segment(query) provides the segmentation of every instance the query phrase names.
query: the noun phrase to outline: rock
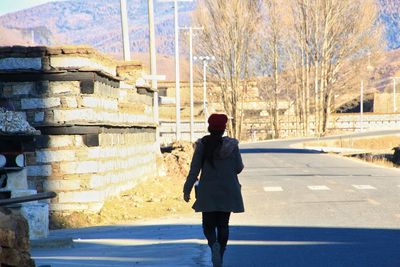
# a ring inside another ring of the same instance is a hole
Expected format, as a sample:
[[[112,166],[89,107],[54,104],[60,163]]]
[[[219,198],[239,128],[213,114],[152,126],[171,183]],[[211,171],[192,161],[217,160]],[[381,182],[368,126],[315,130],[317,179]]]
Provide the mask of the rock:
[[[395,147],[391,150],[394,150],[393,159],[393,163],[398,164],[400,164],[400,146],[396,147]]]
[[[30,254],[29,231],[28,224],[23,215],[15,214],[8,209],[0,207],[0,266],[21,266],[28,267],[35,266],[34,262],[31,258]]]
[[[1,266],[5,265],[7,266],[11,266],[22,267],[20,266],[29,267],[34,267],[35,265],[34,261],[31,258],[29,252],[22,252],[16,249],[8,248],[2,248],[1,261]]]
[[[190,164],[194,149],[192,144],[188,142],[177,142],[172,145],[172,149],[170,153],[163,153],[164,159],[164,166],[166,167],[168,175],[174,176],[178,175],[179,176],[186,177],[190,167]]]
[[[1,208],[0,211],[0,246],[4,247],[15,248],[21,251],[25,252],[29,252],[29,227],[27,222],[22,215],[12,213],[9,209]]]
[[[6,110],[0,107],[0,132],[12,134],[34,134],[38,131],[36,129],[29,125],[29,123],[24,119],[20,113],[15,112]]]

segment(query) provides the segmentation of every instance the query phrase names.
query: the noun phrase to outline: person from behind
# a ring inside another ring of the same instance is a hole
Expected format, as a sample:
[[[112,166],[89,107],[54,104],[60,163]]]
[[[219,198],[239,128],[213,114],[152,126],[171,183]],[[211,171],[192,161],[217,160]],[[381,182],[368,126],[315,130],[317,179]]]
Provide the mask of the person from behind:
[[[189,173],[183,188],[184,200],[189,202],[192,189],[196,182],[196,199],[192,207],[197,212],[202,212],[202,222],[203,232],[211,249],[213,266],[222,266],[223,258],[229,237],[229,220],[232,212],[237,213],[244,212],[244,207],[238,175],[244,168],[238,145],[238,140],[230,137],[223,137],[228,119],[226,115],[222,114],[212,114],[208,120],[208,130],[210,134],[203,137],[196,142]]]

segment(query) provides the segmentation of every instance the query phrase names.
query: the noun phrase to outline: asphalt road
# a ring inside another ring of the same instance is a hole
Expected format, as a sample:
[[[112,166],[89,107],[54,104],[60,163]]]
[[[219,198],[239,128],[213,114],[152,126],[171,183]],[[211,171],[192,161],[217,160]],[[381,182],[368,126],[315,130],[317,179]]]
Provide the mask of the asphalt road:
[[[287,148],[292,141],[270,142],[243,146],[242,153],[247,168],[240,178],[243,183],[247,213],[232,216],[231,246],[226,259],[227,266],[379,266],[400,266],[400,170],[387,169],[333,155],[322,154],[315,151]]]
[[[292,140],[243,145],[241,149],[246,169],[240,176],[246,209],[245,213],[231,215],[231,237],[225,260],[225,266],[237,267],[258,266],[345,266],[400,266],[400,170],[383,168],[352,160],[308,150],[289,148]],[[38,266],[47,264],[53,267],[74,266],[210,266],[209,259],[210,255],[202,235],[199,214],[194,214],[187,217],[172,217],[167,219],[126,226],[103,227],[52,232],[51,238],[61,239],[74,238],[73,246],[69,248],[33,249],[32,253]]]

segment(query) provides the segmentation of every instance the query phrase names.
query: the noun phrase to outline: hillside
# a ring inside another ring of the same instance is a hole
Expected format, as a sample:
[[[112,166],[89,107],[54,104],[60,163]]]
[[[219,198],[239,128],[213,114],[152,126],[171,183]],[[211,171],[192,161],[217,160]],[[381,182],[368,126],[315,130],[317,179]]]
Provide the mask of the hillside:
[[[99,0],[94,1],[80,0],[68,0],[70,1],[52,2],[17,12],[0,16],[0,45],[52,45],[75,44],[87,44],[118,59],[122,59],[122,51],[119,1]],[[172,80],[175,72],[173,55],[174,51],[174,20],[173,3],[159,3],[155,2],[156,39],[158,56],[158,72],[167,75],[167,79]],[[148,31],[147,0],[127,0],[132,59],[138,59],[148,66]],[[189,12],[195,7],[190,3],[179,3],[180,25],[189,25]],[[182,56],[181,79],[188,79],[188,65]]]
[[[122,49],[121,40],[119,1],[99,0],[94,1],[80,0],[68,0],[70,1],[52,2],[17,12],[0,16],[0,27],[12,30],[19,30],[26,40],[15,39],[15,44],[32,44],[32,31],[35,44],[53,45],[62,44],[88,44],[105,53],[110,53],[120,57]],[[127,0],[131,46],[131,52],[146,52],[148,47],[148,31],[147,0]],[[173,42],[174,25],[172,3],[160,3],[156,2],[155,12],[157,45],[158,53],[172,55],[174,47]],[[179,11],[180,17],[180,25],[189,25],[189,13],[193,8],[193,4],[181,3]],[[1,38],[0,45],[6,45],[5,39]]]
[[[86,44],[94,47],[104,53],[111,55],[116,58],[122,59],[122,50],[119,0],[65,0],[67,1],[51,2],[21,11],[0,16],[0,45],[49,45]],[[168,80],[174,80],[175,69],[174,64],[174,16],[173,3],[162,3],[154,0],[155,7],[156,39],[158,58],[158,72],[166,74]],[[147,0],[127,0],[132,58],[140,60],[148,66],[148,31]],[[399,51],[389,51],[385,61],[386,65],[379,69],[380,73],[376,73],[375,81],[396,74],[400,64]],[[179,3],[180,26],[190,25],[190,13],[195,7],[195,1],[191,3]],[[398,33],[393,30],[393,25],[382,12],[382,17],[388,29],[388,35],[389,47],[399,47],[392,35]],[[188,62],[182,55],[181,76],[182,80],[188,80]],[[181,54],[186,54],[187,43],[185,42],[186,36],[181,34]]]

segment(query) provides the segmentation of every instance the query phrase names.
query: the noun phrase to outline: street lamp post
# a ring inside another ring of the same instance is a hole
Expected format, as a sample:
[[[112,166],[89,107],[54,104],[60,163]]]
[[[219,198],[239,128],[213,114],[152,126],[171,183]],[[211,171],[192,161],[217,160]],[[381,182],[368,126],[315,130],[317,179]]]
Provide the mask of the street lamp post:
[[[204,120],[205,132],[207,132],[207,121],[208,117],[207,106],[207,83],[206,70],[208,65],[208,61],[215,60],[215,57],[213,56],[204,56],[196,57],[196,55],[193,59],[196,61],[197,60],[201,60],[203,63],[203,108]]]
[[[203,106],[204,124],[205,131],[207,134],[207,121],[208,117],[207,106],[207,88],[206,84],[207,80],[206,74],[206,70],[208,63],[208,61],[207,60],[203,60]]]

